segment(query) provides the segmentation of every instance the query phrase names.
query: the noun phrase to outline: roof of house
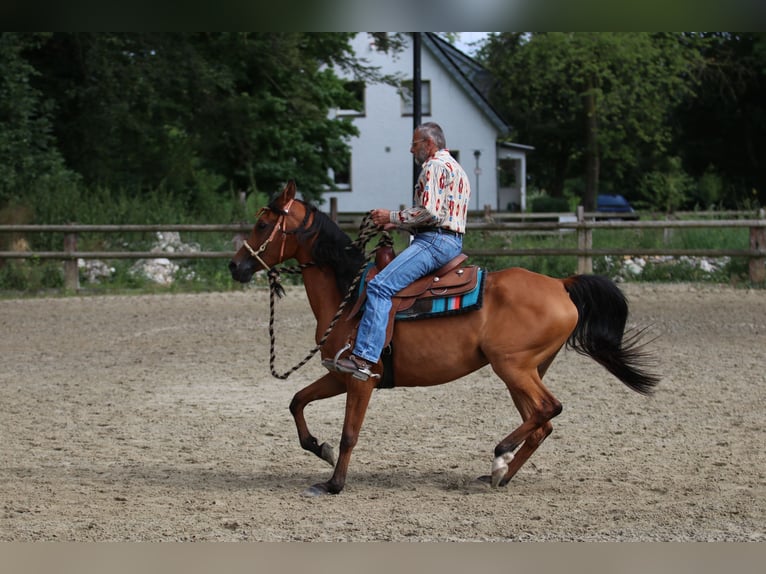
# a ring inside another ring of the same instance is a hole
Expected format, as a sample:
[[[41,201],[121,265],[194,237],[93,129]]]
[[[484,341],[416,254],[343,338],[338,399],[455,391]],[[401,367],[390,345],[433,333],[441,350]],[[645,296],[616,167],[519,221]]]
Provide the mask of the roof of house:
[[[507,136],[510,132],[511,128],[488,101],[488,93],[493,81],[491,73],[475,60],[461,51],[451,44],[440,37],[435,33],[427,32],[422,34],[422,42],[453,77],[477,106],[489,119],[496,128],[500,136]]]

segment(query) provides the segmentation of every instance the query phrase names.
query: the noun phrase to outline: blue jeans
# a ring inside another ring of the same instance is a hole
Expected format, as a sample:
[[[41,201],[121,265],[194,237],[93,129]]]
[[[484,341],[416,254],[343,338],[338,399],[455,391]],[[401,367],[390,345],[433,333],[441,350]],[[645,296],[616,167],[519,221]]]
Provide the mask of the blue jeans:
[[[353,354],[372,363],[377,363],[385,343],[386,331],[393,295],[416,280],[440,268],[462,252],[462,237],[436,231],[428,231],[416,234],[411,244],[399,254],[367,284],[367,298],[357,335]]]

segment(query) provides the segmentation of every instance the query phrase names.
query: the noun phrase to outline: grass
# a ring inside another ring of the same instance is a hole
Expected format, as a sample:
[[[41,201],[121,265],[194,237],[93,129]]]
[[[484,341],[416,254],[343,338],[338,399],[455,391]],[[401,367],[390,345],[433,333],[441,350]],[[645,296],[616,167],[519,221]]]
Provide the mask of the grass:
[[[746,249],[749,243],[748,230],[744,228],[677,228],[666,232],[661,229],[597,229],[593,231],[593,248],[636,249]],[[748,259],[744,257],[727,259],[711,273],[700,268],[697,261],[686,258],[658,258],[648,261],[641,275],[621,274],[613,257],[593,257],[593,272],[615,276],[619,274],[623,280],[672,282],[703,281],[719,283],[748,284],[749,280],[748,273]],[[486,250],[507,248],[520,249],[530,249],[577,248],[577,237],[575,233],[547,233],[479,231],[467,234],[464,243],[466,249]],[[514,266],[522,267],[556,277],[566,277],[577,270],[577,256],[474,256],[470,260],[491,270]]]

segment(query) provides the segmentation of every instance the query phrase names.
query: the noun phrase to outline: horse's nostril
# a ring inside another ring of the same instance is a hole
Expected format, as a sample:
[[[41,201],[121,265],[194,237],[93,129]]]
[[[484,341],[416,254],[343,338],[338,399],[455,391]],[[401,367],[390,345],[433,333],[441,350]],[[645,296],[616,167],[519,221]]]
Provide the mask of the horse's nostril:
[[[230,260],[229,266],[228,266],[231,273],[234,273],[237,268],[237,264],[232,260],[231,262]]]

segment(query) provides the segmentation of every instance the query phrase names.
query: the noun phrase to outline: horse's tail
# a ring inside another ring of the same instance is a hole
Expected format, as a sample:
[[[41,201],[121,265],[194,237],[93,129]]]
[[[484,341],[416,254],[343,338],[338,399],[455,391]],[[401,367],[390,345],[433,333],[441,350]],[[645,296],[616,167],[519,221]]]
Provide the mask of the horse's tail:
[[[660,378],[646,369],[655,361],[645,349],[645,344],[640,340],[643,330],[625,332],[628,315],[628,303],[623,293],[611,279],[596,275],[575,275],[564,280],[564,286],[578,310],[579,318],[574,331],[567,342],[568,346],[579,353],[591,357],[630,388],[642,394],[650,395]]]

